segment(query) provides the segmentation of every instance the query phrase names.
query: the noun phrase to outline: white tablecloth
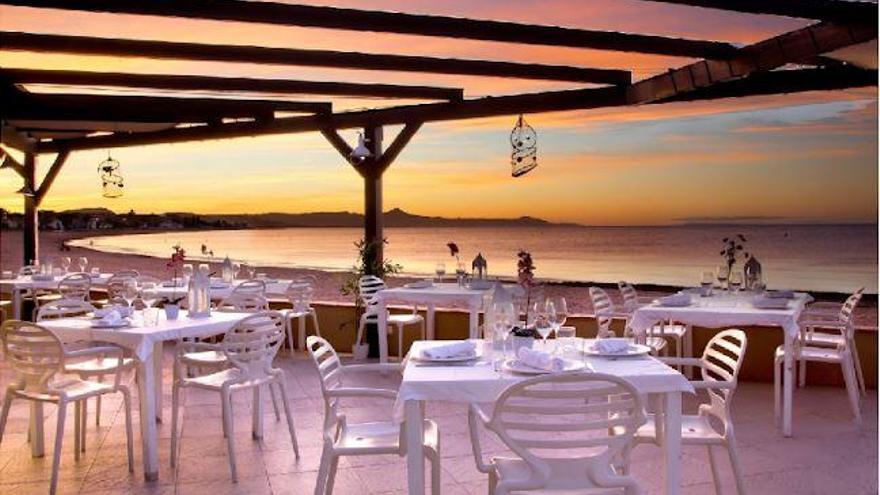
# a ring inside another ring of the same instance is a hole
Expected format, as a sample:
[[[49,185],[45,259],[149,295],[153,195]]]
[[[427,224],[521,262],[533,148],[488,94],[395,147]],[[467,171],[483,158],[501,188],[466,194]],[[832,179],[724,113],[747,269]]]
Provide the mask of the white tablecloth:
[[[758,309],[752,304],[753,294],[742,293],[734,295],[717,293],[710,297],[693,296],[691,305],[684,307],[664,307],[655,302],[636,309],[630,322],[630,327],[638,334],[644,333],[654,323],[671,320],[681,323],[708,328],[721,328],[741,326],[779,326],[790,336],[796,336],[799,330],[798,319],[806,304],[812,301],[812,297],[804,293],[796,293],[795,298],[790,300],[787,309]]]
[[[276,281],[266,282],[266,291],[267,297],[285,297],[287,289],[292,280],[278,280]],[[213,301],[220,301],[227,298],[232,292],[235,287],[245,281],[243,280],[235,280],[232,284],[221,287],[217,286],[210,289],[210,296]],[[183,286],[177,287],[162,286],[157,287],[155,291],[159,298],[163,298],[170,299],[187,295],[187,287]]]
[[[409,354],[394,409],[394,418],[402,421],[404,403],[409,400],[428,401],[449,401],[467,403],[491,402],[507,387],[531,376],[503,371],[495,372],[493,363],[484,357],[473,366],[458,365],[444,366],[429,364],[414,358],[427,346],[443,345],[449,343],[444,341],[420,341],[414,343]],[[612,359],[586,356],[587,371],[613,375],[626,379],[641,393],[694,392],[692,385],[681,373],[651,356]],[[586,339],[576,339],[575,347],[581,349]],[[482,341],[477,341],[477,345],[483,345]]]

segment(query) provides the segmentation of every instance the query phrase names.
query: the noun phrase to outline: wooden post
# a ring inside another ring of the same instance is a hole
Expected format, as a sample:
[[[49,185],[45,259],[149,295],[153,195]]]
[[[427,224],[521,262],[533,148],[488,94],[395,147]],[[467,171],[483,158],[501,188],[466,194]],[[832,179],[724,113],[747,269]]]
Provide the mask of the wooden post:
[[[370,259],[365,259],[368,274],[372,274],[372,267],[381,265],[383,258],[383,244],[384,238],[383,227],[382,194],[382,176],[383,172],[379,162],[382,152],[383,127],[370,127],[364,128],[365,144],[372,154],[360,167],[365,182],[364,239],[368,246],[372,246],[375,248],[367,251]]]
[[[35,263],[38,258],[39,250],[39,234],[38,205],[35,194],[24,195],[23,247],[23,261],[24,265],[31,265]],[[24,187],[34,193],[36,190],[36,155],[31,152],[25,153],[24,166]]]

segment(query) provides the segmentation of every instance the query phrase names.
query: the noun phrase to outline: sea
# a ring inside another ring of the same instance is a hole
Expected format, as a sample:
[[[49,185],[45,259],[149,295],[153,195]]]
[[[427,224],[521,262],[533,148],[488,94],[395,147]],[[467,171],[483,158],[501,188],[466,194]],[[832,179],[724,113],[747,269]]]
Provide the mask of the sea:
[[[456,260],[450,253],[446,243],[455,242],[460,250],[459,258],[469,267],[478,252],[486,259],[490,276],[510,277],[516,274],[516,254],[520,249],[532,253],[538,279],[580,282],[615,282],[623,279],[633,283],[679,286],[697,286],[704,271],[714,271],[723,261],[719,254],[724,237],[741,234],[746,238],[745,249],[761,262],[767,287],[846,293],[863,286],[871,293],[877,294],[878,266],[877,225],[695,225],[632,227],[578,227],[574,226],[510,227],[386,228],[386,257],[402,266],[403,273],[420,276],[433,274],[440,262],[448,273],[455,272]],[[362,235],[362,230],[354,228],[284,228],[278,229],[187,231],[99,236],[75,240],[73,244],[106,252],[139,254],[160,257],[169,257],[173,245],[180,244],[191,258],[217,261],[226,257],[258,266],[308,268],[335,271],[348,270],[355,264],[357,253],[355,243]],[[208,254],[202,255],[203,245]]]

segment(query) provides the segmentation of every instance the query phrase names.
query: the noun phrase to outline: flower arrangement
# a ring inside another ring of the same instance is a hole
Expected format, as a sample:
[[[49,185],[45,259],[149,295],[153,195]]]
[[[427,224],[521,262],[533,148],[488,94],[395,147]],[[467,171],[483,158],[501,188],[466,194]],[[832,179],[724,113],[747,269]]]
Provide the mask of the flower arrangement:
[[[517,254],[518,260],[517,267],[518,281],[519,285],[523,287],[526,295],[526,320],[528,323],[529,317],[529,312],[531,304],[531,288],[535,285],[534,278],[534,274],[535,266],[531,254],[524,250],[520,250]]]
[[[164,298],[166,304],[179,304],[185,297],[185,295],[178,296],[176,292],[178,278],[182,272],[185,259],[185,250],[180,247],[180,245],[175,245],[172,247],[174,251],[166,264],[166,268],[171,272],[173,286],[171,298]]]
[[[745,249],[746,238],[741,234],[736,234],[738,235],[722,238],[723,247],[719,254],[723,257],[728,269],[728,273],[732,273],[732,269],[736,262],[741,257],[747,260],[751,255],[743,249]]]
[[[450,242],[446,244],[450,251],[450,255],[456,258],[457,263],[460,263],[459,255],[460,251],[459,248],[455,242]]]

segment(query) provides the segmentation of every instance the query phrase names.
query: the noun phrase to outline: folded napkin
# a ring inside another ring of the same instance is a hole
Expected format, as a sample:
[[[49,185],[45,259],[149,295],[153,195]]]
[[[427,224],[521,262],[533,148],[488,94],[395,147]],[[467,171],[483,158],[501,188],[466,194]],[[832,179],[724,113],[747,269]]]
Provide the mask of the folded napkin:
[[[686,306],[691,303],[691,295],[687,293],[679,293],[659,298],[658,301],[661,306],[669,306],[673,307]]]
[[[788,299],[768,296],[759,295],[754,297],[752,302],[755,307],[761,309],[786,309],[788,305]]]
[[[517,359],[520,363],[533,368],[554,372],[561,372],[565,370],[565,362],[563,358],[553,355],[546,351],[524,347],[520,347],[517,353]]]
[[[629,348],[630,343],[628,339],[620,338],[606,338],[604,339],[598,339],[594,344],[594,349],[599,352],[605,354],[624,354]]]
[[[428,288],[433,286],[433,282],[430,280],[422,280],[410,283],[405,285],[406,288],[410,288],[419,289]]]
[[[793,290],[776,290],[774,291],[765,291],[764,295],[769,298],[778,299],[789,299],[794,298],[795,294]]]
[[[115,308],[106,312],[100,319],[93,322],[93,325],[102,326],[112,326],[117,324],[123,320],[123,316]]]
[[[437,359],[476,358],[476,347],[474,343],[470,341],[461,341],[453,343],[431,347],[421,350],[421,357],[425,359]]]
[[[108,315],[115,312],[116,313],[123,317],[129,316],[131,313],[131,308],[124,306],[111,306],[99,309],[95,309],[93,313],[97,318],[103,318]]]

